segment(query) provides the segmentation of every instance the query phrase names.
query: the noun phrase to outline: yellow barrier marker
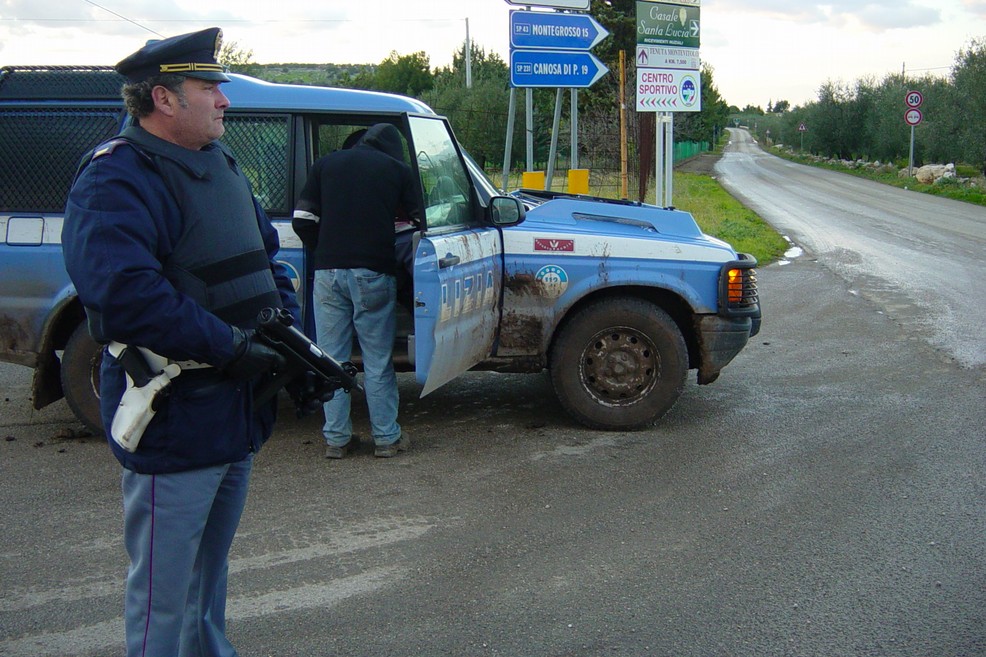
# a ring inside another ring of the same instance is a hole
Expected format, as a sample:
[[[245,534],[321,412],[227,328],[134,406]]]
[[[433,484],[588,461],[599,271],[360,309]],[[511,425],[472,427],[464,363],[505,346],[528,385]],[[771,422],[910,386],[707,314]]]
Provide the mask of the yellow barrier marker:
[[[589,191],[589,169],[570,169],[568,172],[568,193],[588,195]]]
[[[522,188],[530,189],[545,190],[545,172],[541,171],[529,171],[522,173]]]

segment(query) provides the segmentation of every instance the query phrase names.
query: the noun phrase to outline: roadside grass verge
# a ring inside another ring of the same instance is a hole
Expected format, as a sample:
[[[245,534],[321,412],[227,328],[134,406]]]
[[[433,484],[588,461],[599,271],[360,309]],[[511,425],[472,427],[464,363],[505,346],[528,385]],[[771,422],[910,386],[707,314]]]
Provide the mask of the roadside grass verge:
[[[954,179],[944,179],[934,184],[919,183],[915,177],[900,177],[895,173],[879,173],[862,168],[853,168],[837,163],[820,161],[778,148],[768,148],[768,152],[784,159],[801,164],[840,172],[911,191],[933,195],[983,206],[986,206],[986,181],[982,176],[978,176],[975,168],[956,165],[959,174],[969,176],[972,181],[964,183]],[[966,172],[962,169],[972,169]]]

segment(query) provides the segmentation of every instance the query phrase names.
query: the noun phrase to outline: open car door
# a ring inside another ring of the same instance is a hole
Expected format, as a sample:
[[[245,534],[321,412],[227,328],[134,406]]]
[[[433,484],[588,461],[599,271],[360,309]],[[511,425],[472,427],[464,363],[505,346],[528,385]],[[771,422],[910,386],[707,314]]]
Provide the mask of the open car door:
[[[425,230],[416,248],[414,264],[414,351],[416,378],[423,386],[423,397],[491,355],[499,321],[502,275],[502,242],[498,229],[480,224],[476,197],[464,163],[445,120],[433,117],[411,116],[409,122],[425,208]]]

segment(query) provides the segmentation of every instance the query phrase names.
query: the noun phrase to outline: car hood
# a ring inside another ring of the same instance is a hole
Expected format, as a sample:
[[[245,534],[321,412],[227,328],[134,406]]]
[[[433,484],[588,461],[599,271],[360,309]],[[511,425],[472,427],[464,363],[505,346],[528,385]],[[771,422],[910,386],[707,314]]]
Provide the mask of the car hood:
[[[529,228],[532,224],[550,225],[561,229],[608,233],[620,235],[659,235],[695,239],[706,238],[690,213],[673,209],[666,209],[636,202],[522,190],[512,194],[522,200],[527,208],[525,223]]]

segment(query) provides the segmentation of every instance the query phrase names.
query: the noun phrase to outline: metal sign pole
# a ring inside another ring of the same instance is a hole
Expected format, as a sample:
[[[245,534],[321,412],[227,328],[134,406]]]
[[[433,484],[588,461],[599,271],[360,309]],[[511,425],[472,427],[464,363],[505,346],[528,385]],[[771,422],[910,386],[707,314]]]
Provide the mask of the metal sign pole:
[[[549,159],[547,167],[547,171],[545,188],[551,191],[553,177],[555,168],[555,162],[557,154],[558,136],[560,124],[562,101],[562,88],[556,89],[556,95],[549,155]]]
[[[909,160],[908,173],[908,177],[911,177],[914,164],[914,154],[915,132],[915,126],[911,124],[910,135]]]
[[[533,89],[529,87],[525,89],[526,138],[526,171],[530,172],[534,170],[534,166],[533,162],[534,158],[533,127]]]
[[[666,112],[665,139],[665,174],[666,178],[665,193],[666,202],[664,207],[673,207],[672,193],[673,189],[673,158],[674,152],[673,129],[673,123],[674,113]]]
[[[574,88],[570,90],[571,140],[570,169],[579,169],[578,152],[578,90]]]
[[[512,146],[514,126],[516,87],[510,87],[508,106],[508,113],[505,142],[505,147],[503,167],[503,177],[502,190],[505,194],[508,191],[510,162],[512,154]]]
[[[664,179],[663,170],[663,137],[660,125],[664,113],[659,112],[655,114],[655,205],[659,207],[664,207],[663,199],[664,197],[663,183]]]

